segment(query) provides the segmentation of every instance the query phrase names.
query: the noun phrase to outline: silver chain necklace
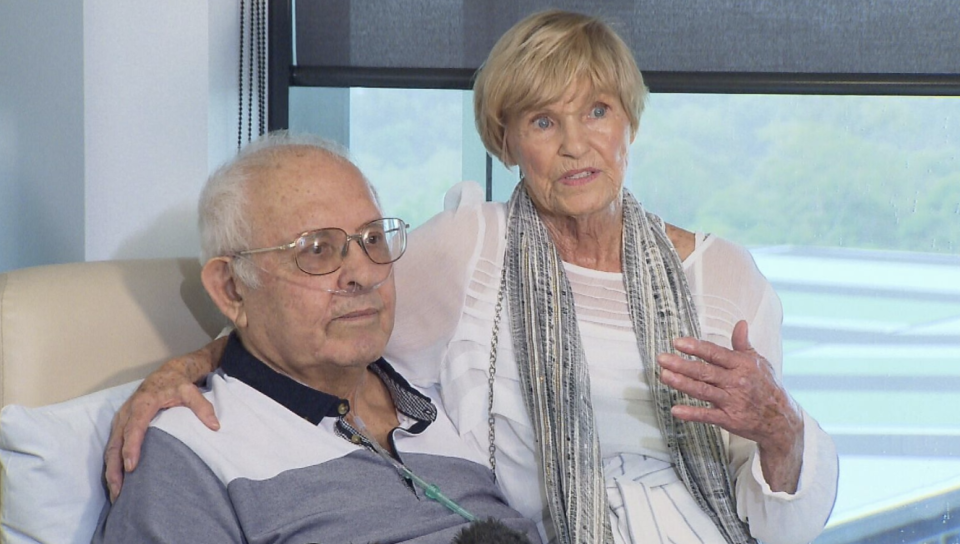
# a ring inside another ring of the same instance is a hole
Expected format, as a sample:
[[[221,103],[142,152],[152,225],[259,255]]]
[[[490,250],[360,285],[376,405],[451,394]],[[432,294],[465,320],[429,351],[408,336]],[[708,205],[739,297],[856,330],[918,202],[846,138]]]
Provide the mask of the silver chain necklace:
[[[501,319],[503,302],[506,280],[506,262],[502,267],[500,284],[496,303],[494,320],[491,339],[490,359],[488,373],[488,416],[489,462],[494,478],[496,482],[496,456],[495,433],[495,418],[493,413],[494,395],[494,385],[496,373],[496,366],[498,350],[498,338],[499,326]]]

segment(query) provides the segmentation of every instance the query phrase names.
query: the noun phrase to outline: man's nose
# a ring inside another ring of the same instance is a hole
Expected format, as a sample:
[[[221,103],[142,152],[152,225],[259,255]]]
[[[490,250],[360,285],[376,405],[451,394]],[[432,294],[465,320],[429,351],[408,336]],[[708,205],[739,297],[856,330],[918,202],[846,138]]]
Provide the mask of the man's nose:
[[[349,291],[361,289],[371,286],[382,279],[377,277],[383,267],[374,263],[369,258],[362,247],[360,239],[351,237],[343,247],[341,253],[342,261],[337,280],[338,289]]]

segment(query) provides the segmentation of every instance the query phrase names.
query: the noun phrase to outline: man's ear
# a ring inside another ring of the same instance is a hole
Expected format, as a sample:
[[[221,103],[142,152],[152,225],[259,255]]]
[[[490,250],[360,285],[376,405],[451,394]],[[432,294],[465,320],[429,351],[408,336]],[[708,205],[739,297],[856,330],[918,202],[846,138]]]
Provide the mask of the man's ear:
[[[245,327],[247,323],[244,302],[242,295],[243,285],[238,285],[239,281],[234,274],[230,257],[221,256],[210,259],[203,267],[201,273],[201,279],[204,286],[213,301],[224,315],[233,322],[236,327],[241,329]]]

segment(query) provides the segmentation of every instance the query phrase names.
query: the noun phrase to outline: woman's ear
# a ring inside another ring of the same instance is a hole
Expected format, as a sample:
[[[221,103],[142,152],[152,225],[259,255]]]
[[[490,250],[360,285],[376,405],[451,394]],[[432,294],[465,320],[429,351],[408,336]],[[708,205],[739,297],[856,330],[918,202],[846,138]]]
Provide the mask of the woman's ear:
[[[233,271],[231,264],[231,257],[220,256],[210,259],[203,267],[201,273],[201,281],[213,301],[224,315],[233,322],[239,330],[246,326],[246,317],[244,303],[241,291],[238,287],[238,280]]]

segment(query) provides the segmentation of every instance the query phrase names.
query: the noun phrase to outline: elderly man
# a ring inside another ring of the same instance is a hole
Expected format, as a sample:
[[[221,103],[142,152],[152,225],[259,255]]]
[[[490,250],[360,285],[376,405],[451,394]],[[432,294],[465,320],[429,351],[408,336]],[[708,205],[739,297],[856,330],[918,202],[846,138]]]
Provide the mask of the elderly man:
[[[147,433],[138,469],[128,475],[120,498],[103,514],[94,542],[450,542],[471,517],[500,519],[539,542],[535,526],[506,505],[488,469],[463,446],[451,422],[439,408],[434,391],[417,390],[380,357],[393,328],[395,296],[392,265],[405,251],[406,225],[398,219],[383,219],[369,183],[355,166],[328,143],[299,140],[280,132],[255,143],[211,176],[200,199],[200,229],[205,262],[201,280],[215,303],[235,325],[218,370],[208,376],[204,395],[216,408],[221,430],[213,433],[186,408],[173,408],[156,417]],[[424,490],[424,482],[437,485],[449,501]]]

